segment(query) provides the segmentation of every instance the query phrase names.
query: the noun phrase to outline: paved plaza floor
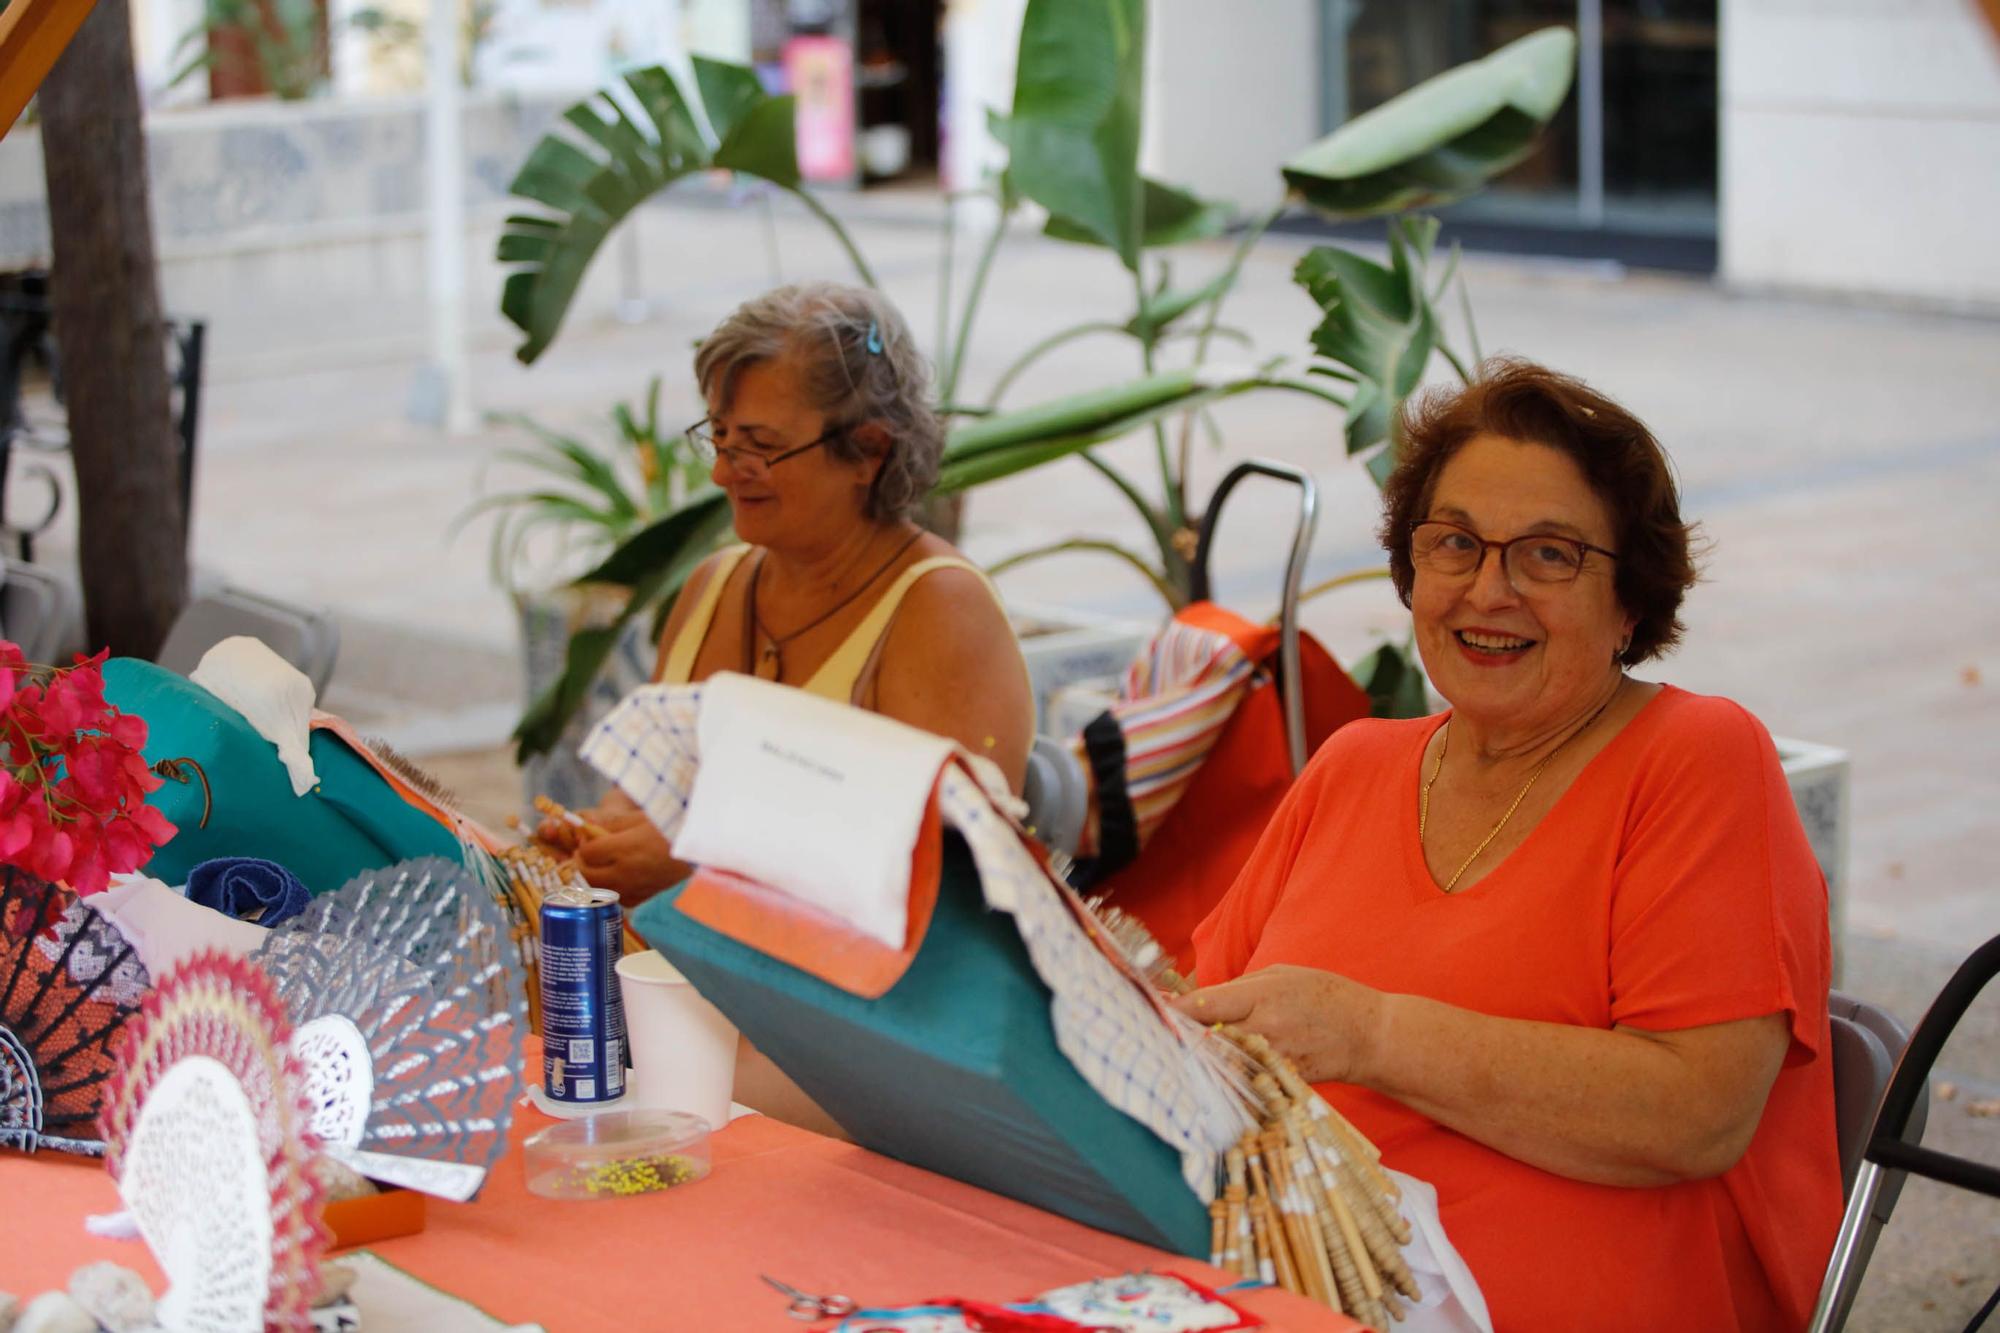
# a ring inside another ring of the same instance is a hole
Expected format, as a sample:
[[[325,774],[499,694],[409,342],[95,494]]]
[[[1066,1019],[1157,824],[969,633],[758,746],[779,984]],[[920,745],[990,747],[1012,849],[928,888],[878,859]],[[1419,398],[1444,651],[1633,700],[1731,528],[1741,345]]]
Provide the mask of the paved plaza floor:
[[[1739,699],[1776,733],[1845,749],[1853,761],[1845,984],[1913,1021],[1958,957],[2000,928],[2000,596],[2000,320],[1729,291],[1703,281],[1625,274],[1609,267],[1467,260],[1485,351],[1519,353],[1581,375],[1649,421],[1677,461],[1689,511],[1713,543],[1705,582],[1689,597],[1685,648],[1639,674]],[[454,439],[406,420],[415,366],[393,357],[244,378],[219,349],[208,383],[194,524],[197,564],[260,589],[333,607],[344,620],[345,650],[328,705],[432,760],[483,814],[501,814],[518,792],[499,742],[520,703],[513,610],[487,577],[484,529],[446,534],[512,430],[491,425]],[[497,318],[479,311],[473,380],[481,409],[531,412],[554,426],[602,431],[609,406],[663,375],[663,416],[674,422],[700,415],[689,374],[692,342],[741,299],[782,277],[843,276],[840,257],[808,218],[780,213],[777,274],[756,221],[717,209],[657,207],[642,217],[637,322],[572,326],[534,368],[519,367]],[[1917,1183],[1881,1247],[1855,1328],[1958,1327],[2000,1278],[2000,1205]],[[1304,398],[1274,393],[1232,401],[1217,412],[1224,444],[1195,450],[1196,495],[1239,458],[1265,456],[1309,466],[1322,486],[1311,579],[1378,564],[1375,489],[1340,450],[1338,415]],[[1107,255],[1022,234],[1000,251],[965,382],[979,396],[1022,348],[1066,323],[1126,317],[1131,282]],[[1141,539],[1115,493],[1082,463],[1069,462],[977,491],[968,505],[965,547],[981,561],[1077,533]],[[2000,996],[1991,997],[1939,1065],[1954,1094],[1932,1108],[1932,1144],[2000,1160]],[[1255,338],[1244,359],[1302,353],[1318,312],[1288,276],[1307,242],[1274,237],[1254,250],[1223,321]],[[928,341],[937,303],[936,238],[919,200],[847,209],[886,286]],[[1218,593],[1257,613],[1274,608],[1286,542],[1284,496],[1246,488],[1221,530]],[[1140,619],[1160,610],[1143,583],[1111,561],[1078,555],[1024,567],[1001,580],[1009,596]],[[1309,606],[1306,623],[1345,659],[1405,624],[1385,584],[1341,590]],[[1138,371],[1131,342],[1104,336],[1074,342],[1017,385],[1011,403],[1104,384]],[[1176,256],[1184,280],[1220,267],[1228,247],[1215,243]],[[1106,454],[1142,476],[1151,466],[1151,441],[1129,439]]]

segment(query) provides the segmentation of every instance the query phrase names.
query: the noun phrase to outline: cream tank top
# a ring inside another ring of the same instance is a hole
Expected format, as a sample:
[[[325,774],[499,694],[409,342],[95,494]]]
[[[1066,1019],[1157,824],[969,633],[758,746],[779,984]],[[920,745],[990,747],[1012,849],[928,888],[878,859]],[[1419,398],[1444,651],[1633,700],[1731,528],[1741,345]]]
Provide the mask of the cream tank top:
[[[908,566],[875,602],[864,619],[800,688],[824,698],[851,705],[862,677],[904,596],[919,579],[940,568],[962,568],[978,576],[998,605],[1001,600],[983,571],[963,559],[934,555]],[[687,684],[729,578],[752,547],[741,545],[725,550],[712,576],[708,579],[680,633],[669,646],[659,682],[667,684]]]

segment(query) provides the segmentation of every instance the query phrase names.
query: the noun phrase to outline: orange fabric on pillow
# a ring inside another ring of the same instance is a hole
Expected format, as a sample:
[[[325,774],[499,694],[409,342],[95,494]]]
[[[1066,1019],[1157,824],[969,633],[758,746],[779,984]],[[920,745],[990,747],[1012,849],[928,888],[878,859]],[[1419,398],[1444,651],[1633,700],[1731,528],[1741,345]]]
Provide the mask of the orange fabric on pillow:
[[[1498,1328],[1798,1329],[1808,1322],[1842,1209],[1834,1120],[1827,1007],[1831,965],[1825,888],[1765,729],[1736,704],[1666,687],[1603,750],[1505,863],[1461,893],[1443,895],[1426,869],[1416,827],[1421,752],[1444,718],[1352,724],[1330,739],[1286,799],[1236,884],[1196,933],[1197,980],[1206,986],[1281,962],[1333,970],[1388,992],[1419,994],[1491,1015],[1604,1028],[1678,1029],[1785,1012],[1792,1044],[1746,1156],[1720,1177],[1656,1188],[1605,1187],[1557,1176],[1488,1148],[1389,1098],[1345,1084],[1318,1088],[1383,1150],[1385,1163],[1437,1186],[1445,1229],[1481,1284]]]

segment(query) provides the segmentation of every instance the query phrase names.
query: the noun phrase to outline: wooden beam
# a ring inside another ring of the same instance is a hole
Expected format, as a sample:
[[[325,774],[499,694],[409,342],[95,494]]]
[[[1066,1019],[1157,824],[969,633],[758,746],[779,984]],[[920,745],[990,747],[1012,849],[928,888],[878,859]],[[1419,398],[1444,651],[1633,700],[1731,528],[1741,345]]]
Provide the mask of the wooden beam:
[[[1980,6],[1988,23],[1997,38],[2000,38],[2000,0],[1980,0]]]
[[[25,107],[94,6],[95,0],[10,0],[0,15],[0,138],[10,131]]]

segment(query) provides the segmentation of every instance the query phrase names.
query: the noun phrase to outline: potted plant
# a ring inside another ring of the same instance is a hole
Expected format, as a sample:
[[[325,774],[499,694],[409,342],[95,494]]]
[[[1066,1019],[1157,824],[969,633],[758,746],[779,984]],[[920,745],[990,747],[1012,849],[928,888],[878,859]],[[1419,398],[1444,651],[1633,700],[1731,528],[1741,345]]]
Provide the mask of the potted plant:
[[[934,351],[944,411],[955,419],[937,489],[947,496],[1066,457],[1079,456],[1133,505],[1151,539],[1145,552],[1087,535],[1010,556],[1000,567],[1065,551],[1093,550],[1142,570],[1170,608],[1186,602],[1198,506],[1185,487],[1195,425],[1216,404],[1250,391],[1307,394],[1342,413],[1345,452],[1363,457],[1378,480],[1392,463],[1390,421],[1436,352],[1467,372],[1478,355],[1455,255],[1436,255],[1436,222],[1404,211],[1462,195],[1522,158],[1566,94],[1574,65],[1574,36],[1550,28],[1420,86],[1302,151],[1283,167],[1283,198],[1246,228],[1225,268],[1194,287],[1171,284],[1162,250],[1222,231],[1228,211],[1138,173],[1145,9],[1142,0],[1030,0],[1023,22],[1014,105],[992,128],[1010,149],[1009,166],[985,187],[999,209],[953,320],[947,295]],[[515,267],[503,289],[502,310],[526,335],[516,355],[530,363],[549,346],[595,252],[620,220],[656,191],[715,168],[752,176],[795,195],[833,231],[865,284],[876,280],[855,242],[803,185],[795,160],[791,98],[767,96],[749,69],[698,58],[686,89],[662,68],[641,69],[565,113],[567,129],[542,139],[511,186],[538,210],[509,217],[497,257]],[[962,372],[996,247],[1028,203],[1045,211],[1048,234],[1108,249],[1132,277],[1131,309],[1051,333],[1021,354],[981,401],[967,403]],[[1309,358],[1224,367],[1210,362],[1224,303],[1254,242],[1287,208],[1303,205],[1341,217],[1391,215],[1389,264],[1326,245],[1301,261],[1296,279],[1324,313]],[[667,603],[728,521],[720,495],[702,494],[630,537],[584,578],[629,589],[628,619]],[[1018,409],[1003,402],[1023,369],[1071,339],[1100,332],[1131,340],[1141,374],[1127,382]],[[524,756],[552,745],[615,642],[615,632],[572,636],[562,678],[534,702],[516,734]],[[1159,476],[1149,488],[1092,452],[1094,446],[1140,430],[1152,433]],[[1455,284],[1466,313],[1467,361],[1446,336],[1438,305]],[[1381,696],[1410,698],[1406,671]],[[1192,353],[1169,367],[1165,351],[1178,342]]]
[[[565,743],[523,759],[528,792],[548,795],[568,805],[586,805],[596,798],[602,782],[574,757],[586,727],[651,672],[654,624],[624,614],[629,598],[626,587],[576,578],[633,536],[711,487],[706,467],[678,432],[661,433],[659,414],[660,379],[654,376],[639,407],[620,402],[611,409],[609,449],[550,428],[524,414],[494,414],[489,420],[522,430],[527,442],[498,450],[495,460],[510,462],[534,478],[513,488],[484,492],[454,520],[454,533],[481,516],[495,516],[489,543],[489,570],[495,583],[508,591],[516,607],[530,694],[538,693],[560,677],[569,643],[578,636],[609,635],[603,667],[567,708]],[[711,532],[702,554],[719,543],[722,531]]]

